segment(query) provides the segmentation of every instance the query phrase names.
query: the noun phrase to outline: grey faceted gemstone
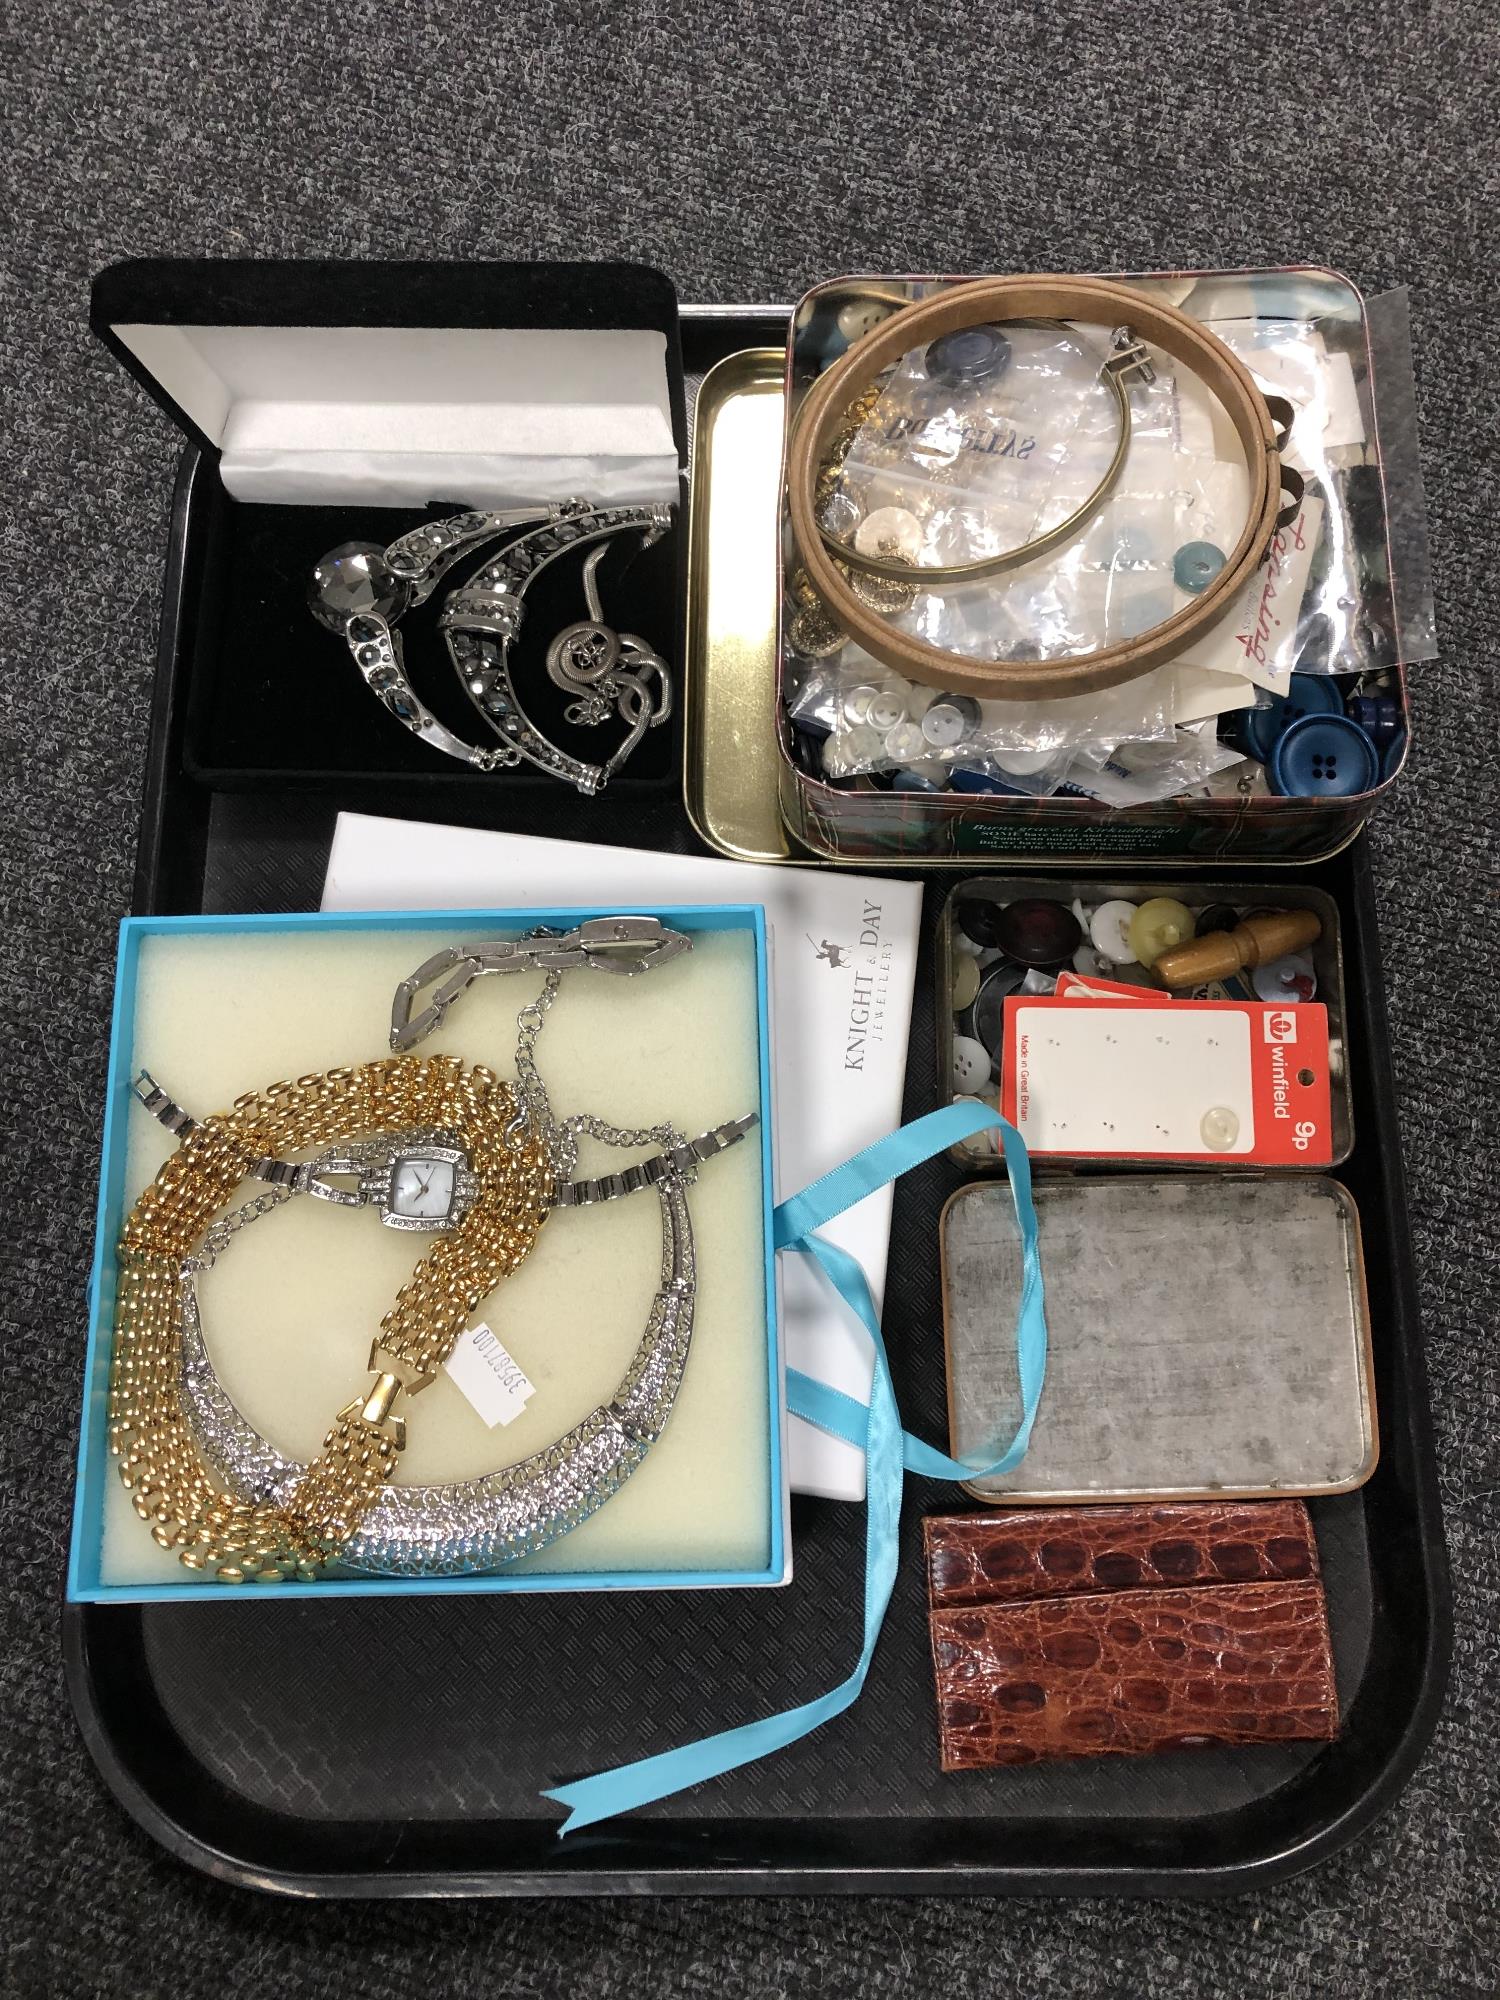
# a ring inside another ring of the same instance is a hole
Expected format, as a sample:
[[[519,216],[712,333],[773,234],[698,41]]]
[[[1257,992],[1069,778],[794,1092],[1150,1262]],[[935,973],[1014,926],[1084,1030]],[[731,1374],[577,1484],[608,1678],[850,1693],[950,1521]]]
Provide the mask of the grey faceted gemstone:
[[[408,587],[385,563],[383,549],[377,545],[353,542],[339,546],[324,556],[313,569],[308,596],[309,606],[315,618],[327,628],[343,636],[350,618],[370,612],[388,619],[399,614],[407,602]]]

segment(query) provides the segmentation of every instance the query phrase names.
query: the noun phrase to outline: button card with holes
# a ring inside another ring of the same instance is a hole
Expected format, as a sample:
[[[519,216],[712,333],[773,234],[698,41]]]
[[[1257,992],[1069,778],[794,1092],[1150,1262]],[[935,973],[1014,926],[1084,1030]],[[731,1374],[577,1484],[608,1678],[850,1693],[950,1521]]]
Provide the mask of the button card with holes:
[[[1332,1157],[1327,1018],[1323,1005],[1162,1000],[1158,1005],[1100,996],[1084,1007],[1065,999],[1013,997],[1007,1000],[1000,1107],[1037,1156],[1197,1160],[1239,1164],[1327,1165]]]

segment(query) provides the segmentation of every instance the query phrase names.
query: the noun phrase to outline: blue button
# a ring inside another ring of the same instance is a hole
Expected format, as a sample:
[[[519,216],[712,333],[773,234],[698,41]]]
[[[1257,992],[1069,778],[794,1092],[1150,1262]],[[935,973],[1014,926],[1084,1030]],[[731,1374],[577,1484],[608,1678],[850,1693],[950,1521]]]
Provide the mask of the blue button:
[[[1176,551],[1173,561],[1174,579],[1179,588],[1191,594],[1201,594],[1224,568],[1226,559],[1223,551],[1208,541],[1195,541],[1182,546]]]
[[[925,356],[926,372],[931,379],[946,386],[955,387],[987,381],[1003,373],[1011,358],[1010,343],[997,327],[990,325],[975,325],[941,336],[928,346]]]
[[[1383,748],[1401,732],[1400,706],[1392,697],[1359,694],[1351,697],[1346,705],[1347,715],[1362,727],[1379,748]]]
[[[1344,715],[1305,715],[1284,731],[1275,744],[1267,770],[1270,786],[1278,795],[1299,797],[1352,796],[1369,791],[1378,783],[1380,768],[1376,750],[1365,731]]]
[[[1408,735],[1406,729],[1399,729],[1386,745],[1382,754],[1380,772],[1382,781],[1386,782],[1394,778],[1401,765],[1406,753],[1408,741]]]
[[[1276,741],[1295,722],[1306,716],[1341,716],[1343,706],[1337,683],[1327,676],[1292,673],[1289,679],[1287,695],[1273,697],[1268,706],[1235,713],[1231,724],[1235,741],[1247,755],[1264,764],[1269,764]]]

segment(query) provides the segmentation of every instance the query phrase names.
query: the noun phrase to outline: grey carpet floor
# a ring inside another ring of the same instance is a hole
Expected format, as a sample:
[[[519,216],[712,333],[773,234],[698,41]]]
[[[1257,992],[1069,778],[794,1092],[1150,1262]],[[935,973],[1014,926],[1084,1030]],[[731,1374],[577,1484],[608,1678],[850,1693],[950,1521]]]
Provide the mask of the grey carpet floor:
[[[88,1994],[776,1993],[1194,1995],[1492,1994],[1500,1989],[1497,1470],[1497,1168],[1496,539],[1496,15],[1487,0],[1378,5],[955,0],[930,10],[789,0],[779,7],[453,1],[439,7],[32,0],[9,10],[0,43],[0,547],[4,810],[5,1284],[0,1406],[7,1623],[0,1716],[0,1943],[6,1992]],[[140,253],[642,257],[666,266],[688,300],[781,299],[835,269],[1097,268],[1330,261],[1370,290],[1409,285],[1444,660],[1415,675],[1416,755],[1375,839],[1401,1104],[1458,1621],[1451,1695],[1431,1748],[1397,1809],[1353,1849],[1288,1887],[1226,1905],[867,1902],[340,1908],[271,1905],[168,1863],[104,1796],[74,1729],[58,1670],[58,1615],[80,1378],[79,1329],[116,918],[127,905],[174,434],[85,331],[88,278],[105,260]]]

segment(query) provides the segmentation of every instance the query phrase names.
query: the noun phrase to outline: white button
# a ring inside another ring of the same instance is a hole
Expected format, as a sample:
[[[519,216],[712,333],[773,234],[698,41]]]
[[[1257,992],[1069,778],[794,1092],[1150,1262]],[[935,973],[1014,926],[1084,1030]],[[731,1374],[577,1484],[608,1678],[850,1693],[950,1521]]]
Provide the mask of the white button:
[[[978,1155],[987,1155],[999,1153],[1001,1144],[999,1127],[991,1127],[971,1135],[959,1143],[965,1152]],[[954,1096],[950,1101],[956,1105],[977,1105],[986,1110],[994,1110],[994,1106],[984,1104],[982,1099],[974,1095],[961,1093]]]
[[[827,496],[819,510],[819,525],[829,534],[845,542],[856,529],[861,518],[860,508],[848,493],[837,490]]]
[[[850,299],[839,308],[836,318],[837,329],[851,342],[858,340],[884,322],[896,308],[876,300]]]
[[[960,1091],[972,1093],[982,1090],[990,1083],[992,1067],[990,1055],[981,1043],[971,1037],[959,1035],[953,1040],[953,1082]]]
[[[1133,958],[1149,968],[1162,953],[1175,948],[1193,937],[1195,920],[1192,912],[1177,899],[1169,897],[1153,897],[1144,902],[1135,913],[1130,932]]]
[[[1317,991],[1317,982],[1311,954],[1294,953],[1254,969],[1251,979],[1259,999],[1272,1002],[1279,1001],[1303,1002],[1313,1000]]]
[[[1095,912],[1090,925],[1090,939],[1097,952],[1112,965],[1126,964],[1135,960],[1130,940],[1130,929],[1137,907],[1121,898],[1104,902]]]
[[[980,970],[976,959],[966,955],[955,955],[952,963],[950,995],[952,1009],[955,1014],[964,1012],[971,1006],[978,993],[980,981]]]
[[[1240,1120],[1232,1108],[1220,1106],[1211,1108],[1204,1113],[1200,1125],[1200,1133],[1204,1144],[1209,1150],[1224,1151],[1233,1147],[1238,1137],[1240,1129]]]
[[[858,726],[835,732],[823,741],[821,757],[824,774],[831,778],[844,778],[869,769],[880,759],[883,749],[883,739],[865,725]]]
[[[868,704],[865,719],[872,726],[884,732],[892,731],[906,719],[906,706],[904,698],[897,691],[881,690]],[[916,732],[920,742],[920,731]]]
[[[965,737],[967,725],[961,712],[948,702],[937,702],[926,711],[921,724],[924,736],[929,744],[941,750],[956,747]]]
[[[847,689],[841,696],[840,705],[842,717],[847,723],[858,724],[866,722],[871,704],[877,697],[879,690],[874,686],[861,683]]]
[[[943,765],[934,763],[929,773],[926,767],[927,754],[930,748],[919,724],[899,719],[894,726],[888,728],[885,738],[885,754],[901,767],[918,769],[922,775],[935,775],[935,781],[942,782],[947,775]]]
[[[854,534],[854,547],[858,552],[873,557],[901,560],[906,563],[916,563],[924,538],[922,525],[915,515],[901,507],[887,506],[875,509],[861,521]]]
[[[1074,970],[1086,978],[1109,977],[1112,970],[1111,966],[1091,944],[1081,944],[1074,953],[1072,961]]]
[[[938,689],[920,683],[913,683],[908,686],[906,701],[908,717],[919,722],[937,698]]]
[[[1019,749],[994,749],[989,752],[990,759],[1000,768],[1015,775],[1036,775],[1052,764],[1056,753],[1049,751],[1031,751]]]

